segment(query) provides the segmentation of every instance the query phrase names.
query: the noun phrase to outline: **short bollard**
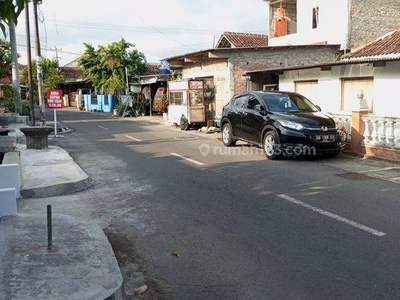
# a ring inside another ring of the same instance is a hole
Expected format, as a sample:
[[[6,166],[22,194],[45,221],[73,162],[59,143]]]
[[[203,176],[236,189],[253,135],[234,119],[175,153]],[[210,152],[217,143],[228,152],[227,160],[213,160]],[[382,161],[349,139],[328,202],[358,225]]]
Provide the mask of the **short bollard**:
[[[47,224],[48,242],[48,251],[52,251],[52,212],[51,205],[47,205]]]

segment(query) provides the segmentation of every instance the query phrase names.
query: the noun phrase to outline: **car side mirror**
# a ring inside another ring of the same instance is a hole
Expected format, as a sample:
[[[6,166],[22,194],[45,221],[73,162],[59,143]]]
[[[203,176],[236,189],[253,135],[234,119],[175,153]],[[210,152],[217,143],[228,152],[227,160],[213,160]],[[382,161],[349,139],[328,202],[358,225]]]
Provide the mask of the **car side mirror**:
[[[315,105],[318,111],[322,111],[321,107],[319,105]]]
[[[260,104],[256,104],[258,105],[255,105],[254,109],[259,112],[265,112],[265,111],[264,107]]]

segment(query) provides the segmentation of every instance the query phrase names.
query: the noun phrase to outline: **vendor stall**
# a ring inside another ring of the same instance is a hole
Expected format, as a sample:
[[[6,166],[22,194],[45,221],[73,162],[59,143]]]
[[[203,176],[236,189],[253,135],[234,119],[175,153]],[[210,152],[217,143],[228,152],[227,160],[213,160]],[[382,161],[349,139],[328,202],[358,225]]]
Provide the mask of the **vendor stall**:
[[[180,125],[182,130],[186,130],[193,126],[202,126],[206,123],[205,116],[204,93],[204,84],[203,80],[186,80],[184,81],[174,81],[168,82],[169,103],[168,112],[168,117],[169,121]]]

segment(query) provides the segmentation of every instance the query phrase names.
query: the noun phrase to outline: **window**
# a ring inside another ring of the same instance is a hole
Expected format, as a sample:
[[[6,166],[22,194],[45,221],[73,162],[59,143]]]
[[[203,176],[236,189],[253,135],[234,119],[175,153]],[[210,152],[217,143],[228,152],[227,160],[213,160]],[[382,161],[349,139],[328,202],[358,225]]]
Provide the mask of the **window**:
[[[254,107],[258,104],[260,104],[260,103],[255,97],[253,97],[249,98],[249,99],[247,107],[249,109],[253,109],[254,111]]]
[[[234,106],[240,107],[244,107],[245,103],[247,103],[247,96],[243,95],[244,96],[239,96],[239,97],[235,99],[234,104]]]
[[[184,94],[186,94],[186,92],[180,91],[176,92],[170,92],[170,101],[171,105],[185,105],[186,103],[186,101],[184,101]]]
[[[194,90],[189,92],[190,96],[190,102],[191,106],[202,106],[203,104],[203,90]]]
[[[312,11],[312,28],[315,29],[319,26],[319,7],[317,6],[315,6]]]

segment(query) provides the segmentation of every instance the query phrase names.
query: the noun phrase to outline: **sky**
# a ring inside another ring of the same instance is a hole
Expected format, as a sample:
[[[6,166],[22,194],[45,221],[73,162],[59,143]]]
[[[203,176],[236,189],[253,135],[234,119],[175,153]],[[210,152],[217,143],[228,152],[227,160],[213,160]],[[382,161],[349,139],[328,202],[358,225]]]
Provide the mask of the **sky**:
[[[120,41],[123,38],[134,45],[137,50],[145,55],[148,63],[158,63],[165,58],[213,48],[223,33],[227,31],[262,34],[267,34],[268,22],[268,4],[262,0],[146,0],[142,1],[132,0],[44,0],[38,7],[39,38],[42,57],[53,59],[59,59],[59,65],[62,66],[80,57],[85,51],[84,42],[96,48]],[[26,44],[27,34],[24,10],[19,17],[16,29],[19,58],[19,64],[27,64],[27,49]],[[32,59],[36,59],[33,4],[29,5],[31,55]]]

